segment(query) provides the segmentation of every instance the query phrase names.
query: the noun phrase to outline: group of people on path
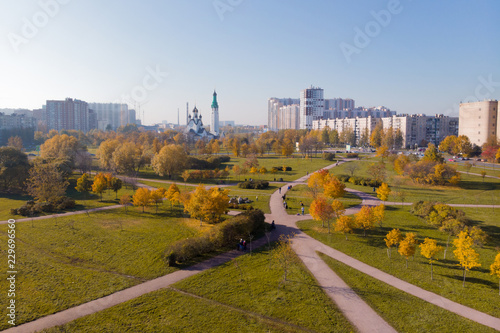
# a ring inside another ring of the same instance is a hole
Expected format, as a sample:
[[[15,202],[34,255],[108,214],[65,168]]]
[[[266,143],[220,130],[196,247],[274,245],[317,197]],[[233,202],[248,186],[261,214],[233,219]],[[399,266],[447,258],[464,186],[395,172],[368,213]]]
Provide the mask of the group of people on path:
[[[241,251],[245,251],[246,249],[246,241],[242,239],[241,238],[238,244],[238,250]]]

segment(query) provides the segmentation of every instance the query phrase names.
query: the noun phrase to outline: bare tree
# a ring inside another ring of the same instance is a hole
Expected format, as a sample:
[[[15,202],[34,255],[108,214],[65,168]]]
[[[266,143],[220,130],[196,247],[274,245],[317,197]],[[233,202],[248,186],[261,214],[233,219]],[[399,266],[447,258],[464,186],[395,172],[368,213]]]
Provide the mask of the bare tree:
[[[359,165],[358,163],[350,162],[351,163],[347,163],[345,167],[345,170],[350,173],[351,177],[353,177],[355,172],[358,170],[359,170]]]

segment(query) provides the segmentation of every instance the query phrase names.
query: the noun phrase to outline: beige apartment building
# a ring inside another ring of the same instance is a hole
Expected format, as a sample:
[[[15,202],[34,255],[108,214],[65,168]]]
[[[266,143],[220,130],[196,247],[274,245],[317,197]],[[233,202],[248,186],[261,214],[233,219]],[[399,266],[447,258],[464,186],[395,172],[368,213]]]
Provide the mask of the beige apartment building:
[[[403,136],[403,147],[413,148],[417,145],[425,145],[427,141],[438,145],[446,136],[458,134],[458,118],[441,115],[429,116],[421,114],[414,114],[412,115],[394,115],[390,117],[375,118],[370,116],[366,117],[347,118],[339,119],[323,119],[313,121],[313,129],[317,129],[321,130],[327,127],[340,133],[349,128],[355,132],[357,143],[366,130],[370,136],[378,121],[380,121],[384,129],[392,128],[395,130],[400,129]]]
[[[485,101],[466,103],[461,103],[459,109],[459,135],[464,135],[468,137],[471,143],[480,146],[485,143],[490,136],[494,136],[498,137],[498,133],[500,133],[500,127],[498,121],[498,116],[499,102],[496,100],[489,100]]]

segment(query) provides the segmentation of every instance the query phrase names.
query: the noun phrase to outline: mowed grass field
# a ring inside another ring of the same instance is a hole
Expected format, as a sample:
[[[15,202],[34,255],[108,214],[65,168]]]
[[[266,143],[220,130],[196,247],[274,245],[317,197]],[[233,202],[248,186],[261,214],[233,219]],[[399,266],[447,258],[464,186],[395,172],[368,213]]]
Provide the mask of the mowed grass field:
[[[205,225],[200,228],[199,222],[182,217],[179,210],[170,211],[170,204],[160,205],[158,214],[154,213],[154,207],[148,208],[146,213],[142,213],[140,208],[127,208],[127,214],[124,208],[93,213],[35,221],[20,222],[16,224],[16,259],[17,281],[16,285],[17,323],[23,323],[92,300],[153,278],[167,274],[176,270],[167,266],[163,258],[163,253],[167,246],[177,240],[197,235],[210,227]],[[0,243],[7,244],[7,225],[0,225]],[[0,251],[6,272],[7,246],[2,246]],[[7,321],[1,321],[0,330],[8,327]],[[6,306],[0,312],[1,317],[6,317]],[[7,291],[7,279],[0,284]]]
[[[437,201],[450,204],[475,204],[500,205],[500,179],[488,178],[482,179],[482,177],[474,175],[461,174],[461,180],[457,186],[434,186],[418,184],[413,183],[408,177],[403,177],[396,174],[392,164],[386,160],[386,169],[387,177],[386,181],[390,186],[392,191],[389,200],[394,201],[401,202],[403,198],[399,195],[400,191],[404,193],[404,202],[431,201]],[[354,164],[359,167],[354,173],[354,177],[371,177],[368,170],[370,164],[379,162],[380,158],[371,158],[366,160],[345,162],[330,170],[331,174],[340,175],[344,174],[350,175],[348,169],[350,164]],[[372,187],[356,185],[346,182],[347,187],[362,191],[371,195],[374,195]]]
[[[250,255],[246,254],[232,261],[184,280],[166,289],[146,295],[103,311],[74,321],[63,326],[43,331],[48,333],[57,332],[235,332],[352,332],[355,330],[338,310],[333,302],[325,295],[305,268],[300,264],[292,265],[287,281],[283,281],[283,267],[273,258],[274,246],[270,248],[266,246]]]
[[[490,275],[489,268],[498,252],[500,244],[500,222],[493,210],[486,210],[482,213],[473,214],[467,211],[476,224],[488,232],[490,239],[486,246],[474,249],[479,253],[481,266],[467,272],[466,285],[462,287],[463,270],[458,266],[458,262],[453,254],[453,247],[451,240],[445,260],[441,252],[438,257],[439,261],[434,264],[434,281],[430,278],[431,268],[427,258],[422,256],[418,247],[414,257],[409,260],[408,268],[405,268],[405,259],[393,247],[391,258],[388,257],[387,249],[384,239],[387,233],[394,228],[399,228],[403,234],[407,232],[416,232],[419,243],[423,242],[425,237],[436,239],[439,245],[446,247],[447,235],[428,225],[421,219],[409,213],[409,207],[399,207],[388,206],[386,212],[386,217],[382,226],[368,232],[367,238],[359,232],[353,235],[348,235],[348,240],[341,234],[328,234],[325,228],[321,228],[321,222],[311,221],[298,222],[300,228],[313,237],[332,247],[366,263],[411,283],[460,303],[500,318],[499,285],[498,277]]]
[[[248,173],[244,175],[236,176],[231,170],[228,178],[224,179],[225,183],[235,183],[251,178],[257,180],[273,181],[282,178],[284,182],[292,181],[324,167],[335,163],[335,161],[328,161],[321,158],[321,153],[316,157],[306,159],[295,153],[291,158],[284,158],[279,156],[267,155],[257,158],[259,163],[259,168],[265,167],[268,171],[266,174],[252,174]],[[162,177],[155,174],[154,170],[150,167],[143,168],[138,176],[140,178],[170,180],[168,177]],[[224,169],[227,165],[230,169],[235,165],[242,167],[246,159],[241,157],[235,157],[231,156],[231,161],[221,164],[220,169]],[[220,180],[212,179],[204,179],[198,180],[190,179],[186,182],[193,184],[203,183],[208,184],[214,184]],[[273,174],[270,170],[274,167],[283,167],[284,165],[292,168],[292,171],[279,171]],[[180,183],[185,181],[178,175],[174,180]]]
[[[474,322],[397,289],[379,281],[321,253],[321,258],[366,302],[383,318],[394,328],[399,332],[414,333],[435,331],[443,333],[466,332],[496,332],[496,330],[490,328]]]
[[[134,191],[129,185],[123,184],[122,188],[116,193],[111,190],[105,190],[102,194],[102,201],[100,195],[95,193],[83,193],[76,191],[75,187],[78,178],[81,177],[81,174],[73,174],[69,179],[69,184],[66,191],[66,195],[76,201],[76,205],[75,208],[67,211],[75,211],[95,208],[115,205],[119,204],[120,197],[125,194],[133,195]],[[30,196],[26,195],[10,195],[8,196],[4,195],[0,197],[0,220],[6,220],[12,218],[19,219],[25,216],[13,215],[9,211],[14,208],[18,208],[24,205],[29,200],[34,199]]]

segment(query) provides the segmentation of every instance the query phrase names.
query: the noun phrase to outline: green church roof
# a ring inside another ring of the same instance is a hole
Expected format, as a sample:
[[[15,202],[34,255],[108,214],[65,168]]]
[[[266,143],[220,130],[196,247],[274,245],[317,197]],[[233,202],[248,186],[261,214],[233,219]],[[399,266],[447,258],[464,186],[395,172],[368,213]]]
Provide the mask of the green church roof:
[[[216,108],[218,109],[217,95],[215,91],[214,90],[213,97],[212,108]]]

